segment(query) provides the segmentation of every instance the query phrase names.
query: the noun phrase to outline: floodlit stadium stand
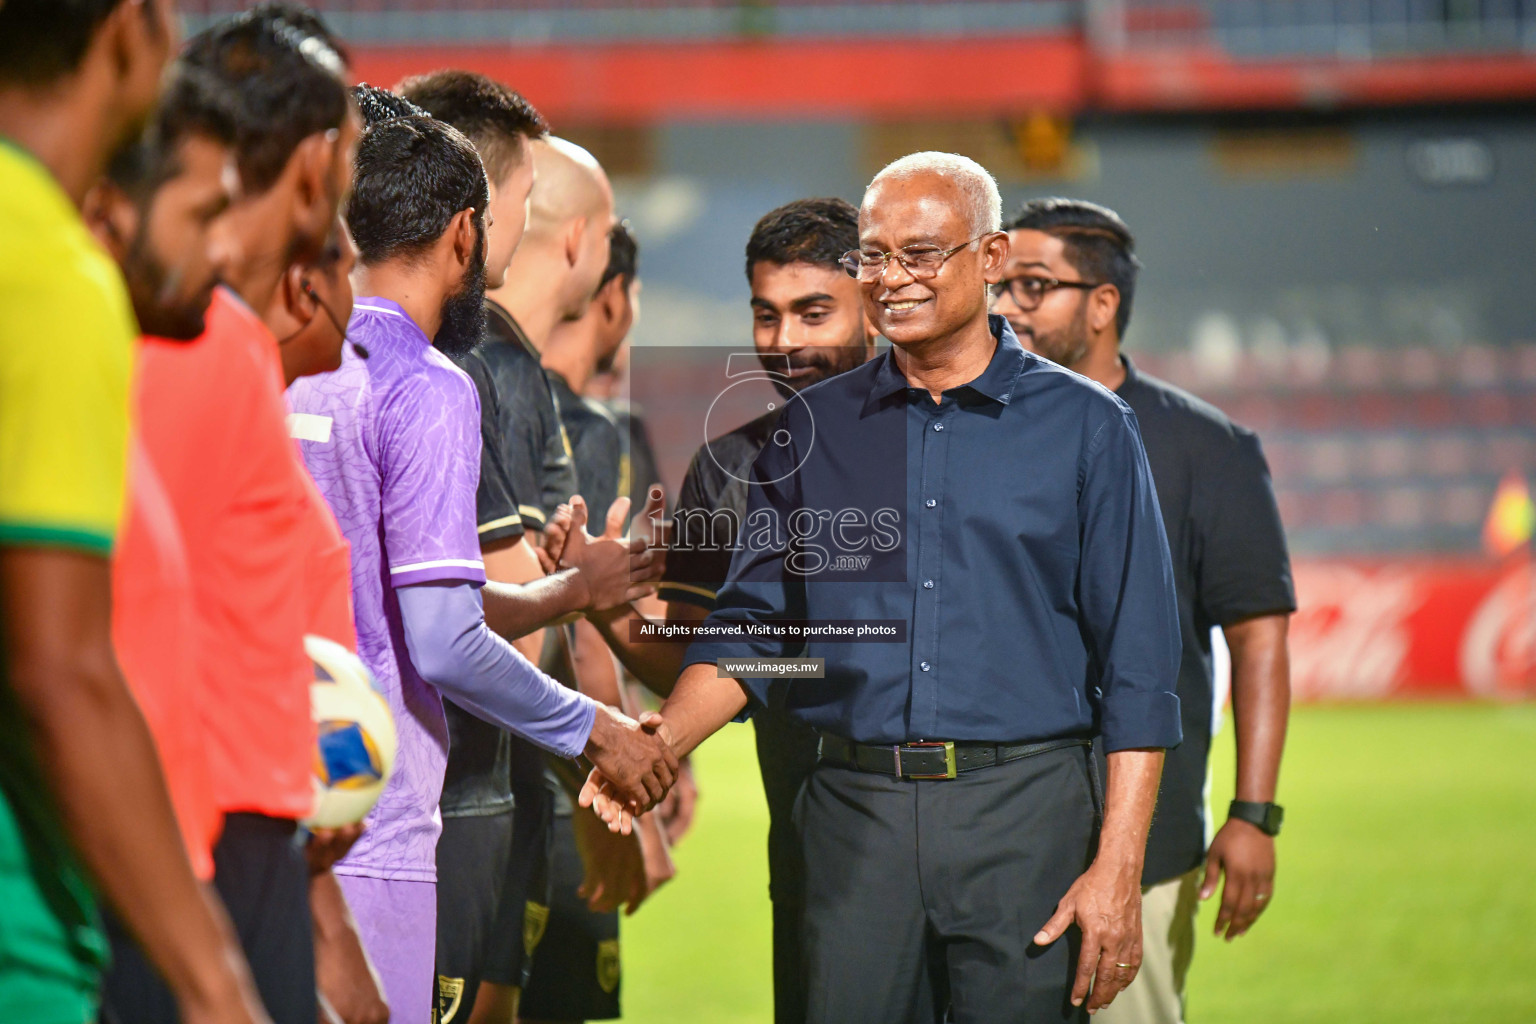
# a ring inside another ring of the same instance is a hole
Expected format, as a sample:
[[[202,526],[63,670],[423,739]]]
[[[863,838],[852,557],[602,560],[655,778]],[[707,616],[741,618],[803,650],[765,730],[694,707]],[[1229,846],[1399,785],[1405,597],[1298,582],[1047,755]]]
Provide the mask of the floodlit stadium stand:
[[[1526,0],[1085,0],[319,0],[316,4],[353,49],[357,77],[383,84],[432,66],[464,66],[499,76],[527,94],[564,134],[593,148],[614,176],[621,206],[640,232],[646,300],[636,344],[658,351],[646,404],[668,483],[679,481],[719,369],[705,349],[748,341],[739,245],[760,212],[799,194],[856,195],[882,162],[917,147],[950,149],[979,158],[999,177],[1009,209],[1030,195],[1073,194],[1115,206],[1132,223],[1146,267],[1126,348],[1146,370],[1188,387],[1261,433],[1292,542],[1299,555],[1475,554],[1494,487],[1511,470],[1536,475],[1536,329],[1527,307],[1536,288],[1525,240],[1507,226],[1536,222],[1536,134],[1527,113],[1536,97],[1536,5]],[[190,28],[245,5],[237,0],[182,0]]]

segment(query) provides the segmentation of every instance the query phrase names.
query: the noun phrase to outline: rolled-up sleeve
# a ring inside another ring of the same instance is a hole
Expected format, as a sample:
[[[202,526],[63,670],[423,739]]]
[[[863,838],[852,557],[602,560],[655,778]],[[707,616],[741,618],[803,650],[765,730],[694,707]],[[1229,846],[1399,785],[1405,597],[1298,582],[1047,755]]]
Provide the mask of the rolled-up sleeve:
[[[794,442],[787,446],[768,445],[753,464],[746,515],[739,532],[727,579],[717,596],[715,608],[704,622],[705,629],[715,625],[739,625],[805,618],[805,580],[786,570],[787,539],[781,531],[800,502],[794,469],[801,461]],[[716,663],[723,658],[786,657],[794,655],[804,643],[789,644],[776,638],[741,639],[700,639],[690,645],[683,664]],[[745,679],[741,680],[756,704],[766,705],[770,679]],[[792,424],[786,423],[794,437],[802,436]]]
[[[1181,653],[1178,615],[1171,561],[1151,473],[1133,413],[1123,405],[1100,424],[1084,451],[1078,509],[1081,552],[1078,583],[1082,617],[1099,677],[1097,695],[1105,751],[1175,747],[1182,738],[1179,703],[1175,690]]]

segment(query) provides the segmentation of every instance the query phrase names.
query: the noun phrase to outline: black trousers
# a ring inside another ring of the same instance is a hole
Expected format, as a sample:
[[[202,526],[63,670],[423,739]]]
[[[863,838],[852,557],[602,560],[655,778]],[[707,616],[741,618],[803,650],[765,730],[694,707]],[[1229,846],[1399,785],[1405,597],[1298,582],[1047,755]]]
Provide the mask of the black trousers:
[[[806,1015],[803,956],[801,941],[805,883],[804,865],[794,821],[794,807],[801,790],[817,764],[818,735],[814,729],[790,715],[777,701],[753,714],[757,753],[770,819],[768,843],[769,882],[772,913],[774,1024],[803,1024]]]
[[[1087,868],[1097,845],[1097,800],[1085,748],[1070,747],[939,781],[914,781],[820,765],[809,779],[796,809],[806,867],[804,933],[808,1020],[813,1024],[927,1024],[943,1020],[949,1006],[956,1024],[1024,1024],[1089,1020],[1068,1002],[1081,938],[1075,928],[1049,947],[1036,947],[1031,940],[1074,880]]]
[[[318,1017],[308,870],[294,821],[247,813],[227,814],[223,831],[214,851],[214,886],[225,907],[248,962],[258,994],[275,1024],[312,1024]],[[118,1024],[170,1024],[178,1019],[175,1001],[162,979],[117,921],[108,917],[108,933],[113,945],[113,964],[104,983],[102,1020]]]

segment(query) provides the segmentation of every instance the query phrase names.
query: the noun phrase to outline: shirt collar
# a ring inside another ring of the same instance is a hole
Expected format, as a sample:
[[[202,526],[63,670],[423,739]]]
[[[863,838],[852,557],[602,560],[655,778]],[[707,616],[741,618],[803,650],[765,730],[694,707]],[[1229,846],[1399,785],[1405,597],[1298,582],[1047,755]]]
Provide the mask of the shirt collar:
[[[71,218],[84,227],[77,208],[47,165],[32,151],[8,136],[0,133],[0,154],[11,157],[24,174],[32,178],[41,192],[54,207],[51,212]]]
[[[251,319],[260,319],[255,311],[234,288],[226,284],[218,284],[215,289],[215,294],[220,297],[224,302]]]
[[[499,318],[525,350],[537,359],[541,358],[538,352],[516,318],[506,309],[494,300],[487,298],[484,304],[489,315]]]
[[[430,346],[431,342],[421,328],[407,312],[397,303],[383,296],[355,297],[353,308],[355,317],[363,314],[382,315],[392,320],[403,320],[415,334]]]
[[[1115,393],[1119,394],[1132,385],[1139,379],[1139,374],[1130,357],[1122,353],[1120,357],[1125,373],[1125,377],[1120,386],[1115,389]]]
[[[998,344],[987,367],[980,376],[962,387],[967,388],[984,397],[1004,405],[1010,404],[1025,363],[1024,352],[1012,328],[1002,316],[988,315],[988,327]],[[877,369],[864,407],[866,412],[882,400],[909,387],[909,382],[896,364],[893,347],[884,353],[881,364]]]

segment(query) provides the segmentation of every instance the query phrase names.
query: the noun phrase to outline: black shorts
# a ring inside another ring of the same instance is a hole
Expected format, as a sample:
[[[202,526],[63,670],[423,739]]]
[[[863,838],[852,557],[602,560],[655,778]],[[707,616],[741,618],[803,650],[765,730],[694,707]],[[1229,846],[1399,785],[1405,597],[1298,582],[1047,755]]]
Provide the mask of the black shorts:
[[[620,976],[619,913],[593,913],[576,893],[583,880],[583,866],[575,841],[571,818],[563,816],[555,818],[550,872],[552,885],[548,922],[532,960],[532,972],[520,1003],[520,1016],[527,1020],[576,1021],[611,1019],[620,1017]]]
[[[215,886],[243,948],[256,988],[274,1024],[313,1024],[318,1015],[308,870],[295,821],[237,812],[226,816],[222,835],[214,850]],[[108,920],[114,963],[104,985],[103,1020],[124,1024],[156,1024],[177,1019],[174,999],[156,972],[117,922]]]
[[[549,872],[552,812],[552,798],[543,778],[542,753],[514,737],[513,762],[513,784],[515,804],[510,854],[496,907],[482,979],[490,983],[519,988],[526,987],[534,949],[540,944],[549,915]],[[519,743],[528,749],[518,750]]]
[[[513,811],[477,816],[445,816],[437,851],[437,916],[436,967],[439,998],[458,1005],[455,1020],[468,1020],[486,966],[496,915],[512,851]]]

